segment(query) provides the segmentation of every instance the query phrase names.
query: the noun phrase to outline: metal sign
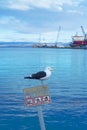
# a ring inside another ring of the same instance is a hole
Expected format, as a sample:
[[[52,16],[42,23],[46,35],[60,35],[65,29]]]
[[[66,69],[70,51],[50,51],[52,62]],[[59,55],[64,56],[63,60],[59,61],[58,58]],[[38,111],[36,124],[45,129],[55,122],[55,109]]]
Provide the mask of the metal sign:
[[[42,86],[38,86],[29,88],[25,88],[24,90],[25,100],[26,105],[30,107],[31,106],[36,106],[44,104],[46,104],[50,103],[51,100],[49,95],[48,86],[46,85]]]

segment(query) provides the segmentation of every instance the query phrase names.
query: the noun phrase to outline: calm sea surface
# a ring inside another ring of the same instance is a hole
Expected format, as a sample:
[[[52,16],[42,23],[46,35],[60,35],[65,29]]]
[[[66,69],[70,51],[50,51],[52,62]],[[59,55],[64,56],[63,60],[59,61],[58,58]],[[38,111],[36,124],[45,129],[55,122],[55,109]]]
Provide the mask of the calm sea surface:
[[[47,66],[51,66],[55,69],[54,70],[50,79],[43,83],[48,84],[51,97],[51,103],[48,105],[44,105],[42,106],[44,118],[45,120],[46,130],[87,130],[87,50],[73,49],[59,49],[29,48],[0,48],[0,130],[40,130],[39,122],[37,114],[37,109],[36,107],[32,107],[30,108],[25,106],[24,99],[23,89],[29,87],[40,85],[40,82],[35,80],[25,80],[24,77],[32,73],[42,70]]]

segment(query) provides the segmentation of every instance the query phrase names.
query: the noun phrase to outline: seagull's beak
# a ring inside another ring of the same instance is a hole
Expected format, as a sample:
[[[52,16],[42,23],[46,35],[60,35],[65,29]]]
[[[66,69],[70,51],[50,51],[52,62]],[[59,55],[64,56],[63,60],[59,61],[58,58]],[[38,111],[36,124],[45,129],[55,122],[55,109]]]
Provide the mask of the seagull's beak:
[[[53,71],[54,69],[52,66],[50,70]]]

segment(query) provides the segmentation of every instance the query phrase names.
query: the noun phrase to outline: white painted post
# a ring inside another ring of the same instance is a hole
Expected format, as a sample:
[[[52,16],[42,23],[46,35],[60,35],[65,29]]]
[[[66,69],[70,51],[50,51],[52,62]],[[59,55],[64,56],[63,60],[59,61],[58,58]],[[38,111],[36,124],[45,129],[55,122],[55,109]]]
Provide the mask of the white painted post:
[[[44,120],[42,110],[41,106],[37,106],[38,114],[40,124],[41,130],[46,130]]]

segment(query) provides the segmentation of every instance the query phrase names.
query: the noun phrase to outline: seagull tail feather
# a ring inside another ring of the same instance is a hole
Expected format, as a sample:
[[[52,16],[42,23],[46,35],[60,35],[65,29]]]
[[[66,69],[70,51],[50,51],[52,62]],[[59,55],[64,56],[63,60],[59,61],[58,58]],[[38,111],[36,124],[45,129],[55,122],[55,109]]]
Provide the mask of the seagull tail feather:
[[[29,77],[24,77],[24,79],[32,79],[32,77],[28,76]]]

